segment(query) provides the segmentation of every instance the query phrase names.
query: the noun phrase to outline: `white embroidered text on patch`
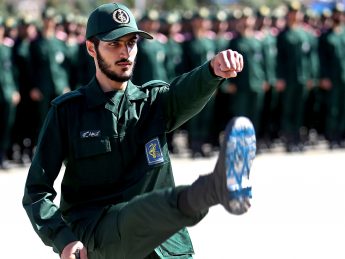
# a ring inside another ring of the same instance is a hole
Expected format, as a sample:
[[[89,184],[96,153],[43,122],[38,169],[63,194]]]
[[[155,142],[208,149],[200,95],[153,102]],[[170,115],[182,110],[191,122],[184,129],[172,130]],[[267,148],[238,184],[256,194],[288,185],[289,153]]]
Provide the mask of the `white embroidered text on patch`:
[[[160,144],[159,140],[158,138],[154,138],[147,143],[145,145],[145,149],[147,160],[149,165],[152,165],[164,162],[164,159]]]
[[[88,130],[84,131],[81,131],[80,133],[80,137],[83,138],[89,138],[100,137],[100,135],[101,131],[99,130]]]

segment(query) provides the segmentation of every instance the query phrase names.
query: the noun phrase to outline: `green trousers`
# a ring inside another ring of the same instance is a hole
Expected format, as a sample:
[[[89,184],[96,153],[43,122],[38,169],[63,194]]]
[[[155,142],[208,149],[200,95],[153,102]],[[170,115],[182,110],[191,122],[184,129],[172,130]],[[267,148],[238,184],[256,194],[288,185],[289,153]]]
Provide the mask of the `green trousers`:
[[[107,207],[101,217],[91,224],[89,220],[84,222],[80,221],[72,224],[72,228],[84,243],[88,250],[88,259],[119,259],[168,258],[191,258],[194,253],[191,241],[187,232],[186,227],[196,225],[208,212],[201,213],[192,217],[188,217],[181,213],[177,207],[177,199],[179,191],[186,187],[178,187],[159,190],[137,196],[128,202],[118,204]],[[88,227],[91,225],[96,227]]]

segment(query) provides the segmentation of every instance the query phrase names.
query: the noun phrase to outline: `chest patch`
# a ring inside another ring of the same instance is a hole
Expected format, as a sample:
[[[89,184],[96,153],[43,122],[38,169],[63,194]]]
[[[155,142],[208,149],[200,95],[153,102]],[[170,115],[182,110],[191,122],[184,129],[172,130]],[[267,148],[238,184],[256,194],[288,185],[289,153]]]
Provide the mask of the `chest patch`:
[[[100,133],[102,132],[99,130],[88,130],[86,131],[81,131],[80,133],[80,137],[83,138],[91,138],[100,137],[101,135]]]
[[[149,165],[152,165],[164,162],[164,159],[160,144],[158,138],[154,138],[147,143],[145,145],[145,149],[147,160]]]

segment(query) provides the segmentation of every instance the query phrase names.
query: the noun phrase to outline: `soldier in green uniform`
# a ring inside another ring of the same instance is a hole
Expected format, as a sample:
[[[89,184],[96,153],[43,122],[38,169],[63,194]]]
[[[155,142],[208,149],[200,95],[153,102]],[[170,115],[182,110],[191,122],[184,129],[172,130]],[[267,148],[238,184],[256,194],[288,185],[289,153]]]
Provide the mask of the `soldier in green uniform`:
[[[320,66],[319,60],[318,45],[320,35],[320,31],[319,25],[317,22],[319,19],[318,15],[311,9],[306,9],[305,12],[303,25],[304,29],[308,32],[307,35],[309,36],[311,49],[309,53],[310,57],[310,66],[311,76],[310,81],[311,83],[307,85],[307,94],[305,103],[303,125],[301,132],[301,141],[303,145],[307,144],[312,145],[316,144],[317,138],[313,137],[313,135],[319,127],[320,121],[320,111],[321,113],[320,101],[319,74]]]
[[[165,45],[167,41],[167,37],[159,32],[160,26],[160,16],[157,10],[153,9],[148,11],[142,18],[140,22],[139,28],[148,32],[155,37],[154,40],[150,40],[150,41],[143,39],[138,42],[138,46],[139,50],[137,55],[135,71],[132,79],[133,83],[138,84],[142,84],[146,82],[151,80],[156,79],[167,81],[168,80],[167,73],[165,68],[166,56],[166,49]]]
[[[233,37],[233,33],[229,29],[229,14],[224,10],[216,10],[212,15],[212,30],[215,34],[215,39],[214,39],[216,46],[216,52],[219,52],[228,48],[229,44],[229,43]]]
[[[195,12],[190,22],[192,31],[186,36],[186,40],[183,46],[184,48],[184,69],[188,71],[202,64],[213,56],[216,52],[216,46],[214,40],[215,33],[211,31],[212,25],[210,13],[208,9],[202,8],[199,11]],[[211,155],[205,152],[203,148],[205,144],[213,142],[212,130],[214,109],[215,105],[215,99],[213,95],[211,100],[207,103],[200,113],[191,119],[187,124],[189,148],[191,149],[191,156],[194,157]]]
[[[69,87],[73,90],[78,87],[78,74],[79,66],[78,68],[79,48],[80,44],[78,36],[76,16],[71,14],[66,14],[63,18],[63,28],[66,35],[64,41],[66,45],[66,51],[67,67],[69,82]]]
[[[164,45],[166,49],[165,67],[167,75],[168,81],[171,82],[174,78],[183,73],[183,45],[185,38],[183,34],[181,33],[182,27],[180,14],[177,12],[168,12],[164,17],[162,23],[162,33],[167,37],[166,42]]]
[[[167,73],[168,82],[171,82],[174,78],[183,73],[183,48],[182,46],[185,39],[184,35],[181,32],[182,27],[180,14],[177,12],[168,12],[164,17],[162,22],[161,31],[168,39],[164,45],[166,50],[165,67],[166,75]],[[167,140],[169,151],[173,153],[178,153],[179,151],[178,146],[174,145],[174,139],[175,131],[167,133]]]
[[[39,35],[30,45],[31,64],[32,72],[32,88],[30,92],[30,96],[37,104],[39,125],[41,126],[50,106],[50,103],[52,99],[61,94],[70,90],[67,66],[67,50],[65,42],[56,37],[56,14],[54,9],[47,9],[43,15],[43,27]]]
[[[78,51],[78,62],[77,66],[78,68],[76,72],[78,78],[77,83],[77,87],[85,85],[91,80],[95,73],[95,66],[94,62],[92,58],[88,53],[86,47],[85,40],[86,42],[85,35],[85,34],[87,18],[82,16],[79,16],[77,20],[78,20],[78,40],[79,44]]]
[[[289,6],[286,19],[287,19],[286,26],[277,37],[277,73],[276,90],[280,92],[281,98],[281,129],[285,142],[286,152],[294,152],[303,150],[303,144],[301,141],[300,131],[303,124],[305,108],[305,103],[308,91],[313,85],[313,78],[316,74],[313,70],[313,60],[312,50],[313,52],[311,37],[310,33],[305,30],[301,25],[303,18],[302,5],[298,2],[292,2]]]
[[[20,100],[20,95],[17,89],[15,82],[13,73],[12,60],[12,53],[13,41],[5,37],[5,27],[4,23],[0,20],[0,169],[6,169],[7,165],[4,160],[5,160],[5,155],[7,151],[10,147],[11,132],[15,118],[16,107]]]
[[[214,140],[218,140],[217,138],[221,133],[224,129],[229,119],[233,117],[232,110],[232,105],[233,101],[231,99],[233,95],[228,92],[227,90],[229,82],[225,79],[216,94],[215,98],[214,117],[214,122],[212,132],[213,137],[214,135]],[[228,48],[231,40],[234,36],[233,31],[230,31],[229,24],[229,13],[222,9],[220,10],[215,10],[212,15],[212,31],[215,33],[214,40],[216,47],[216,53],[217,53]],[[213,146],[218,147],[219,142],[213,141]]]
[[[257,132],[260,132],[260,120],[262,115],[263,101],[264,95],[267,85],[264,69],[264,63],[262,42],[259,39],[254,29],[256,18],[252,8],[247,7],[243,9],[242,14],[238,21],[236,28],[237,28],[237,35],[230,41],[229,48],[231,49],[235,49],[243,53],[244,61],[246,64],[241,75],[235,78],[229,79],[230,83],[230,87],[234,88],[233,93],[234,91],[233,104],[233,111],[235,116],[245,116],[250,118],[254,125]]]
[[[279,119],[278,115],[279,107],[278,95],[275,88],[276,78],[276,68],[277,48],[276,39],[278,34],[278,30],[272,26],[272,16],[270,8],[263,6],[257,10],[256,29],[256,33],[262,45],[265,80],[267,83],[265,89],[261,120],[261,128],[258,134],[259,134],[262,139],[261,144],[263,148],[267,148],[269,149],[272,143],[279,135]]]
[[[18,162],[23,163],[30,162],[32,157],[34,148],[32,140],[36,139],[35,135],[38,133],[34,130],[39,127],[37,117],[32,115],[38,112],[34,108],[34,103],[30,96],[30,90],[32,89],[31,82],[30,48],[30,44],[37,36],[37,25],[35,21],[26,17],[19,20],[18,27],[19,33],[12,50],[13,56],[14,73],[16,82],[21,98],[21,100],[17,108],[15,124],[12,132],[13,142],[20,146],[19,157],[16,158]]]
[[[342,20],[344,9],[342,5],[336,5],[332,13],[333,26],[330,28],[321,35],[319,42],[319,49],[320,65],[320,86],[326,105],[325,135],[329,143],[329,147],[332,149],[340,146],[345,128],[345,106],[344,102],[345,98],[345,32]]]
[[[165,133],[179,126],[200,110],[214,92],[224,78],[235,77],[243,68],[242,55],[230,49],[220,53],[201,66],[175,79],[170,85],[162,81],[151,81],[141,86],[136,86],[130,81],[137,52],[138,37],[153,38],[149,34],[138,29],[133,13],[123,4],[110,3],[99,6],[89,17],[86,35],[88,52],[94,59],[96,66],[96,75],[88,84],[53,100],[52,105],[42,129],[34,158],[30,167],[26,183],[23,204],[35,230],[47,246],[52,246],[62,259],[75,258],[78,252],[81,259],[94,259],[125,258],[135,259],[150,258],[192,258],[193,249],[186,227],[198,223],[206,214],[209,207],[220,203],[231,213],[239,215],[246,212],[250,205],[249,170],[255,155],[255,131],[250,121],[240,117],[229,124],[214,172],[200,177],[190,186],[175,187],[170,160],[166,143]],[[61,187],[61,199],[59,208],[53,203],[56,193],[53,187],[54,182],[60,171],[62,162],[66,165]]]

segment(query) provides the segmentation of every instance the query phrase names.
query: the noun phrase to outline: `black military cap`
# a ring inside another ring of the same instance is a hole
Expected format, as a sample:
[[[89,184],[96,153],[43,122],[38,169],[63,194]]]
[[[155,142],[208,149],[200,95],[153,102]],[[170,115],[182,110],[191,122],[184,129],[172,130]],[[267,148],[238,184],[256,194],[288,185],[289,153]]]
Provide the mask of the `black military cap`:
[[[141,37],[149,39],[153,39],[153,37],[148,33],[138,29],[134,16],[132,13],[125,5],[117,3],[107,3],[109,4],[104,4],[95,9],[91,14],[88,19],[86,31],[86,38],[89,39],[94,36],[103,41],[113,41],[128,34],[132,33],[136,33]]]

